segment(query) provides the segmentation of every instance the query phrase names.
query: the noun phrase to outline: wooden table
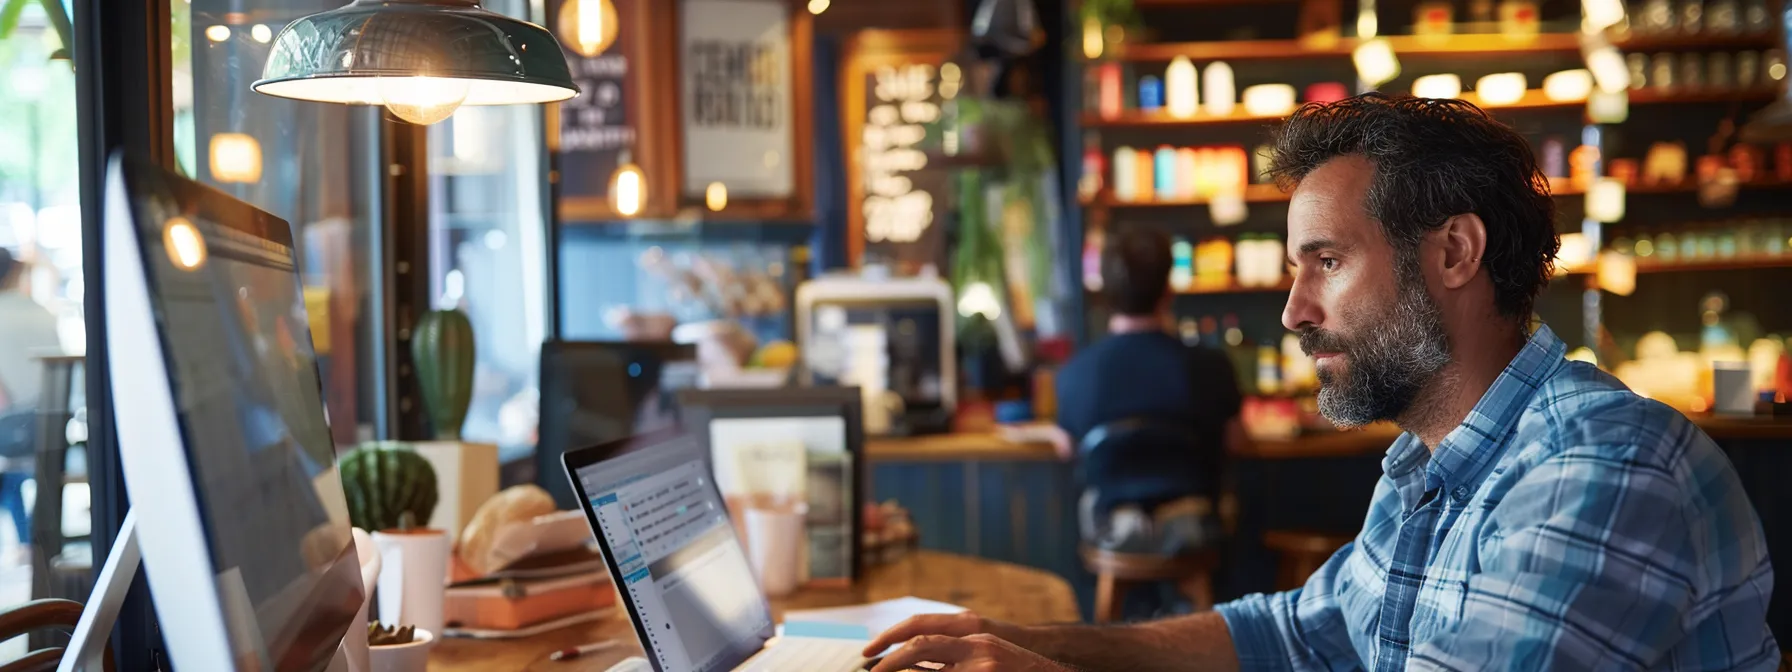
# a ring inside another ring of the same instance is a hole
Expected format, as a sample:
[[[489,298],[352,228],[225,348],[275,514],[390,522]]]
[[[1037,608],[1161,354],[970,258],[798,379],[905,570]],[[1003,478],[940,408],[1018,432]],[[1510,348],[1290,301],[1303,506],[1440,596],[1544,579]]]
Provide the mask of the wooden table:
[[[868,576],[852,589],[802,591],[788,598],[772,601],[773,617],[781,620],[786,610],[843,606],[910,596],[961,605],[988,617],[1025,624],[1078,621],[1078,614],[1071,588],[1062,578],[1044,571],[1006,563],[937,552],[917,551],[897,562],[869,569]],[[616,616],[587,624],[572,626],[526,639],[491,641],[446,639],[431,651],[429,669],[433,672],[535,670],[558,672],[601,672],[627,656],[641,655],[630,623],[619,602]],[[600,655],[560,663],[546,659],[552,651],[609,638],[619,638],[627,644]]]

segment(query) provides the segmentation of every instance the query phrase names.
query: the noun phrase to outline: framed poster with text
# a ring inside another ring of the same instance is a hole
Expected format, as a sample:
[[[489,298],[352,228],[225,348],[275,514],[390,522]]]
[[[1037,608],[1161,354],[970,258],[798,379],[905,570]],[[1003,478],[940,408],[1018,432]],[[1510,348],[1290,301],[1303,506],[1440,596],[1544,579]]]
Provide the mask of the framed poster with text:
[[[728,204],[722,216],[808,219],[811,199],[811,108],[810,20],[807,12],[795,12],[789,0],[680,0],[677,32],[682,172],[680,191],[683,201],[701,203],[712,183],[725,185]]]
[[[948,267],[945,247],[951,214],[952,182],[947,167],[936,165],[925,150],[928,129],[939,120],[945,100],[951,95],[942,70],[961,44],[962,34],[955,30],[868,30],[857,33],[846,48],[840,89],[844,142],[848,158],[848,235],[850,264],[857,266],[870,259],[893,266],[899,273],[911,274],[930,263],[943,272]]]

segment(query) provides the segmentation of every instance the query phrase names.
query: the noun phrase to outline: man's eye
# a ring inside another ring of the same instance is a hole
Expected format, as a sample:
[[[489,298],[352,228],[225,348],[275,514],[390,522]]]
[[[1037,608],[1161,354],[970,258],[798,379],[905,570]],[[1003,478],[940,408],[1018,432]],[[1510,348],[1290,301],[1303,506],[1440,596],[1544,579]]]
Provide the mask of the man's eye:
[[[1324,257],[1320,259],[1322,269],[1328,271],[1335,270],[1339,262],[1336,258]]]

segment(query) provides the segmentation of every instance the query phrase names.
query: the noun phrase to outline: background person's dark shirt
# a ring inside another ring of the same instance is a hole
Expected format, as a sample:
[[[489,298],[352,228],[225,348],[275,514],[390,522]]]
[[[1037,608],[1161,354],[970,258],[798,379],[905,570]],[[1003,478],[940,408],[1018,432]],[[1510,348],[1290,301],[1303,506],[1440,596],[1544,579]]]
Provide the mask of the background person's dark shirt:
[[[1186,345],[1167,333],[1154,331],[1110,335],[1075,355],[1057,374],[1057,421],[1070,437],[1079,454],[1084,435],[1102,424],[1135,417],[1190,426],[1200,445],[1190,448],[1200,454],[1179,457],[1204,461],[1217,458],[1224,449],[1225,423],[1238,415],[1242,401],[1232,365],[1223,353],[1204,347]]]

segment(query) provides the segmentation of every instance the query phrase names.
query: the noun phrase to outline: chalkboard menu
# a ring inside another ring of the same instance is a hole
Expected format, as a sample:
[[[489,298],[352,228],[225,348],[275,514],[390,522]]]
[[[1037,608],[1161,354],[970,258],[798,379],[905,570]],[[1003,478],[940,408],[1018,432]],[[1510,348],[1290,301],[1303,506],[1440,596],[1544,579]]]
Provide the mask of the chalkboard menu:
[[[940,91],[940,65],[935,62],[896,62],[866,67],[862,78],[864,116],[859,122],[859,160],[854,220],[863,241],[862,261],[889,264],[909,272],[931,263],[943,273],[947,267],[944,247],[950,212],[951,184],[949,172],[935,163],[924,148],[941,146],[927,137],[930,132],[936,133],[945,99]]]
[[[609,179],[620,163],[621,153],[635,145],[637,130],[629,110],[629,88],[631,30],[619,30],[613,45],[594,57],[586,57],[563,46],[570,70],[582,94],[559,104],[557,126],[561,198],[570,201],[600,201],[607,197]],[[578,0],[549,0],[548,17],[558,17],[562,4]],[[635,9],[632,2],[616,2],[618,12],[626,12]]]

